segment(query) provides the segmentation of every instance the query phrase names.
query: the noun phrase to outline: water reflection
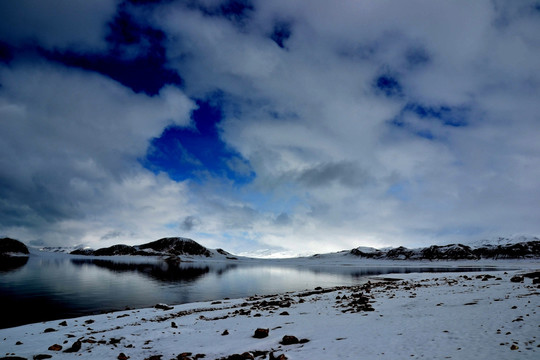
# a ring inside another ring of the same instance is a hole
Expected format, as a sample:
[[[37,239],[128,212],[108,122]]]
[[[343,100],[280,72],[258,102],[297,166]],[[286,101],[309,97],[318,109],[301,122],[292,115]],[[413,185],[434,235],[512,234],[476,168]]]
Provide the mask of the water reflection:
[[[28,262],[28,257],[0,257],[0,273],[5,272],[12,271],[22,267],[23,266]]]
[[[92,265],[109,270],[115,273],[136,273],[156,280],[170,282],[190,282],[194,281],[208,273],[210,270],[209,266],[195,267],[178,266],[179,264],[163,262],[155,264],[126,263],[95,259],[90,260],[82,259],[71,259],[71,261],[75,266],[82,267]]]
[[[216,264],[177,263],[157,262],[144,264],[119,262],[97,259],[74,259],[67,256],[61,257],[31,256],[14,271],[0,272],[0,328],[10,327],[23,324],[130,308],[150,307],[158,303],[177,304],[226,298],[239,298],[257,294],[272,294],[276,293],[342,285],[362,284],[369,276],[393,273],[462,271],[480,271],[493,270],[493,267],[478,267],[452,268],[435,266],[431,267],[412,267],[308,266],[297,266],[277,262],[254,265],[220,263]]]

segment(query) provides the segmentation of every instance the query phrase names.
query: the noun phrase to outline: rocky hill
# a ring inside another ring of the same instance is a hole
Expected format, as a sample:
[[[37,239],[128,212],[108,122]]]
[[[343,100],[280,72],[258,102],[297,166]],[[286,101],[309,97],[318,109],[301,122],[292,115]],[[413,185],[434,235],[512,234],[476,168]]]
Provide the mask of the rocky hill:
[[[467,260],[490,259],[511,259],[540,258],[540,239],[535,237],[526,239],[520,242],[499,242],[495,244],[484,243],[479,246],[470,246],[462,244],[453,244],[441,246],[433,245],[425,248],[413,249],[402,247],[381,250],[373,248],[360,247],[351,250],[349,253],[360,258],[377,259],[402,260]]]
[[[29,256],[29,250],[25,244],[17,240],[5,237],[6,238],[0,238],[0,257],[24,256]]]
[[[126,255],[159,256],[173,256],[186,255],[210,257],[216,254],[215,253],[191,239],[176,237],[169,237],[160,239],[152,242],[134,246],[126,245],[114,245],[110,247],[95,250],[89,249],[78,249],[71,252],[70,254],[78,255],[99,256]],[[231,254],[219,249],[215,252],[225,256]]]

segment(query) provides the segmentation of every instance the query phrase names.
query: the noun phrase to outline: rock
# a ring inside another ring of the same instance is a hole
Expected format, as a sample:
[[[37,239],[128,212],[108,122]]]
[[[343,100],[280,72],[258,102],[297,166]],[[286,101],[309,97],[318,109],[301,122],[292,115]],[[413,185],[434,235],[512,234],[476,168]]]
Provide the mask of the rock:
[[[145,360],[161,360],[161,359],[163,355],[153,355],[149,357],[144,359]]]
[[[80,340],[76,340],[71,347],[63,351],[63,352],[68,353],[78,352],[81,348],[81,344],[82,345]]]
[[[269,329],[267,328],[265,329],[263,328],[259,328],[255,330],[253,337],[256,338],[266,338],[269,334]]]
[[[519,275],[517,275],[513,276],[510,280],[512,282],[522,282],[524,281],[524,277]]]
[[[0,360],[27,360],[27,359],[22,357],[16,356],[7,356],[5,357],[1,357]]]
[[[520,347],[515,344],[512,344],[510,348],[512,350],[518,350],[519,348]]]
[[[272,351],[269,356],[269,360],[286,360],[288,359],[284,354],[278,355],[276,358],[273,353]]]
[[[227,329],[225,329],[222,333],[222,334],[220,335],[225,336],[229,335],[229,333]]]
[[[154,308],[164,310],[171,310],[175,307],[170,306],[166,304],[159,303],[154,306]]]
[[[67,326],[68,325],[66,321],[63,321],[58,324],[60,326]]]
[[[17,341],[15,345],[22,345],[23,343],[21,341]]]
[[[57,331],[56,329],[52,328],[46,328],[44,331],[44,333],[54,332]]]
[[[228,360],[253,360],[255,359],[253,355],[252,354],[248,352],[244,352],[243,354],[233,354],[223,359]]]
[[[171,322],[171,327],[174,328],[178,328],[177,324],[175,322]]]
[[[290,335],[285,335],[280,343],[280,344],[285,345],[290,345],[299,343],[299,339],[297,337]]]
[[[130,358],[130,357],[125,355],[124,353],[120,353],[117,358],[119,360],[126,360]]]
[[[62,346],[58,344],[53,344],[55,345],[51,345],[48,349],[48,350],[53,351],[58,351],[62,350]]]
[[[33,356],[33,360],[40,360],[52,358],[52,355],[46,354],[38,354]]]

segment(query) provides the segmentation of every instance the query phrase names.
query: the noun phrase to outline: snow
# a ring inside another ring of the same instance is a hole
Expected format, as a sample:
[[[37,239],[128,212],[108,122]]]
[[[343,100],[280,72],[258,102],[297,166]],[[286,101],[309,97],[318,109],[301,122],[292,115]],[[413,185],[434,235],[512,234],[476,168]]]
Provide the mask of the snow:
[[[282,294],[271,296],[176,305],[170,310],[152,308],[125,311],[66,320],[66,326],[59,320],[0,330],[0,354],[30,359],[39,354],[52,355],[54,359],[116,359],[121,352],[135,360],[161,355],[163,360],[176,359],[181,353],[204,354],[206,359],[218,359],[241,353],[264,354],[255,359],[270,359],[270,352],[277,357],[283,353],[287,359],[417,359],[538,359],[540,354],[539,286],[526,277],[523,282],[511,282],[513,276],[539,270],[539,261],[507,262],[520,270],[461,273],[422,273],[386,275],[370,279],[371,286],[365,285]],[[362,299],[360,294],[367,298],[374,311],[349,312],[351,300]],[[285,334],[310,341],[291,345],[279,344]],[[269,329],[269,336],[260,340],[252,336],[257,328]],[[75,353],[64,353],[78,339],[82,347]],[[62,345],[62,351],[47,350],[53,344]],[[454,262],[456,267],[470,265],[470,261]],[[311,262],[297,259],[297,264]],[[56,331],[44,332],[48,327]]]
[[[526,242],[535,241],[540,241],[538,237],[527,235],[514,235],[507,237],[495,237],[488,239],[474,240],[463,243],[466,245],[475,248],[483,247],[490,246],[488,247],[496,246],[500,246],[509,245]]]

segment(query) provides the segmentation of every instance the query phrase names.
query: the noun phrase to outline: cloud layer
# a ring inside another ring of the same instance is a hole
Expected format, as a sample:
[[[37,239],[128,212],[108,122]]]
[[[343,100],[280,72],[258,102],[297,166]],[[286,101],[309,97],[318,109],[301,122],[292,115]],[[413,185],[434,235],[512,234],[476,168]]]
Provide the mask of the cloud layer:
[[[55,5],[60,11],[26,12],[33,1],[19,2],[4,11],[14,24],[31,15],[40,17],[33,27],[0,26],[0,43],[8,55],[0,66],[1,200],[0,232],[28,240],[63,243],[133,243],[168,235],[189,236],[211,247],[221,247],[233,252],[294,254],[332,251],[363,245],[423,245],[518,233],[540,234],[540,144],[538,137],[540,126],[540,7],[534,2],[477,1],[469,2],[311,1],[102,1],[88,9],[87,26],[73,25],[78,13],[62,1]],[[124,79],[101,67],[65,61],[66,53],[84,58],[117,61],[160,58],[151,68],[159,66],[160,92],[144,91],[144,83]],[[209,105],[219,108],[220,117],[204,125],[194,110]],[[202,147],[213,150],[215,161],[202,157]],[[191,160],[188,172],[179,174],[186,167],[173,156]],[[133,37],[110,35],[128,27]],[[45,32],[39,24],[57,24]],[[165,78],[173,71],[181,80]]]

